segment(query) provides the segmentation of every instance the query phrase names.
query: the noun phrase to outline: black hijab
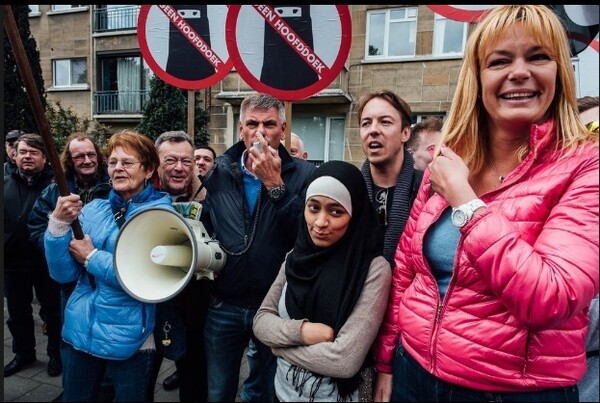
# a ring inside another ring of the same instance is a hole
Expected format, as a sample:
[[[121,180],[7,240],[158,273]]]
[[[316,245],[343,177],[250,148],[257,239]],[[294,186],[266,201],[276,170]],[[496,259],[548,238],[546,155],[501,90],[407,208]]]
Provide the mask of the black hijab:
[[[303,213],[297,239],[294,248],[287,257],[285,270],[287,282],[287,289],[285,297],[286,308],[292,320],[306,318],[311,322],[327,324],[333,328],[335,337],[352,312],[361,293],[373,258],[382,254],[382,228],[379,224],[375,211],[371,205],[363,176],[357,167],[349,163],[341,161],[331,161],[323,164],[316,169],[311,178],[310,183],[319,177],[328,176],[335,178],[345,186],[351,196],[352,215],[347,231],[339,241],[327,248],[317,247],[311,240]],[[335,379],[341,397],[345,397],[354,391],[358,385],[358,374],[352,379]]]

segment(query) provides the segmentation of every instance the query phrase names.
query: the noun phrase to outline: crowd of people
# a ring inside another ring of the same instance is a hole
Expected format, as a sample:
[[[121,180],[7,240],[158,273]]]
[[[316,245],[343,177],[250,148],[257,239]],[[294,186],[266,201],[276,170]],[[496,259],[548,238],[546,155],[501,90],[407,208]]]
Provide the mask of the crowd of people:
[[[165,131],[154,140],[128,129],[112,135],[105,151],[87,133],[71,133],[59,157],[70,195],[60,195],[41,136],[15,129],[5,135],[4,196],[4,289],[14,357],[3,369],[6,378],[37,361],[32,303],[35,291],[47,329],[48,376],[62,376],[62,401],[153,401],[159,371],[165,358],[175,361],[176,370],[164,379],[165,390],[179,388],[179,401],[236,401],[242,358],[246,353],[250,372],[241,390],[242,401],[598,401],[599,176],[598,97],[577,98],[566,31],[557,15],[545,5],[506,5],[493,8],[469,35],[452,105],[446,118],[431,117],[415,123],[409,104],[396,93],[384,89],[362,95],[356,105],[364,161],[359,167],[345,161],[310,162],[301,137],[292,132],[286,149],[285,132],[289,132],[284,103],[270,95],[255,92],[242,100],[238,125],[239,140],[220,155],[207,145],[197,147],[185,131]],[[200,221],[228,258],[214,280],[195,276],[173,298],[156,303],[132,296],[122,285],[114,260],[119,231],[135,214],[158,207],[175,212],[177,203],[200,204]],[[155,331],[163,310],[173,311],[182,324],[183,351],[170,357]],[[84,237],[73,236],[73,222],[80,223]]]

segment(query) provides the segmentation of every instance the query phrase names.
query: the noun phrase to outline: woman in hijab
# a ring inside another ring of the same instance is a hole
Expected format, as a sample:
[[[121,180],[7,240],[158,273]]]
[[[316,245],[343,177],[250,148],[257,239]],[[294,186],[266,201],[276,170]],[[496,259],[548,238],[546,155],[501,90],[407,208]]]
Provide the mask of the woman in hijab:
[[[358,401],[359,375],[383,317],[390,287],[391,273],[389,262],[382,256],[381,229],[369,200],[366,186],[360,170],[352,164],[341,161],[331,161],[321,165],[314,173],[306,193],[303,221],[294,248],[288,255],[254,319],[253,329],[257,338],[270,347],[277,358],[277,370],[275,378],[275,390],[279,401]]]

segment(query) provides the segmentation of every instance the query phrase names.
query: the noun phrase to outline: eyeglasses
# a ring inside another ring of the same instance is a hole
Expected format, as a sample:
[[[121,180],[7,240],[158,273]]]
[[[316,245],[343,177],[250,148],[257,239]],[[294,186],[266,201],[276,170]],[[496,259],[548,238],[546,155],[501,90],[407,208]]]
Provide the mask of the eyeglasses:
[[[599,133],[599,121],[592,121],[586,124],[586,128],[590,131],[597,134]]]
[[[140,163],[140,162],[133,160],[126,159],[120,160],[114,159],[110,159],[108,162],[108,167],[113,169],[116,168],[117,164],[120,162],[123,169],[128,169],[132,168],[134,164],[136,164]]]
[[[27,156],[25,155],[29,154],[33,157],[39,157],[42,155],[41,151],[35,150],[31,150],[21,149],[19,150],[18,151],[18,155],[23,156]]]
[[[89,153],[85,153],[74,155],[72,155],[71,158],[73,161],[80,162],[84,161],[86,157],[90,159],[91,160],[95,159],[97,156],[98,155],[94,152],[87,152]]]
[[[191,167],[193,164],[193,160],[189,158],[181,158],[167,157],[163,159],[163,161],[166,166],[170,166],[174,165],[179,161],[181,161],[182,165],[187,167]]]

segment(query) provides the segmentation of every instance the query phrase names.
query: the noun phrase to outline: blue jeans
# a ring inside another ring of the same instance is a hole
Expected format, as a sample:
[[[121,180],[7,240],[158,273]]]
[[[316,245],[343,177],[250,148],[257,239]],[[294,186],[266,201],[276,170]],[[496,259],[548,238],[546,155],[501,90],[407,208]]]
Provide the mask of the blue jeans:
[[[579,402],[577,385],[531,392],[486,392],[459,386],[444,381],[429,373],[398,344],[396,350],[393,366],[393,380],[392,401],[397,402],[509,402]]]
[[[115,393],[114,402],[141,402],[146,401],[149,382],[155,354],[154,350],[140,350],[127,360],[112,360],[100,358],[78,350],[68,343],[61,343],[61,353],[63,364],[63,375],[64,389],[62,402],[95,402],[106,371],[110,371]]]
[[[208,372],[208,402],[234,402],[236,397],[239,381],[239,375],[242,357],[251,338],[254,343],[257,351],[256,360],[260,375],[256,389],[266,398],[262,401],[275,402],[274,381],[276,366],[276,360],[270,349],[257,339],[252,332],[252,322],[258,308],[245,308],[226,303],[215,297],[211,297],[204,331]]]
[[[257,360],[257,352],[253,341],[251,340],[248,345],[248,349],[246,355],[249,372],[248,377],[244,380],[242,389],[240,396],[243,402],[261,402],[267,400],[262,395],[260,385],[260,371],[259,373],[260,366]]]

